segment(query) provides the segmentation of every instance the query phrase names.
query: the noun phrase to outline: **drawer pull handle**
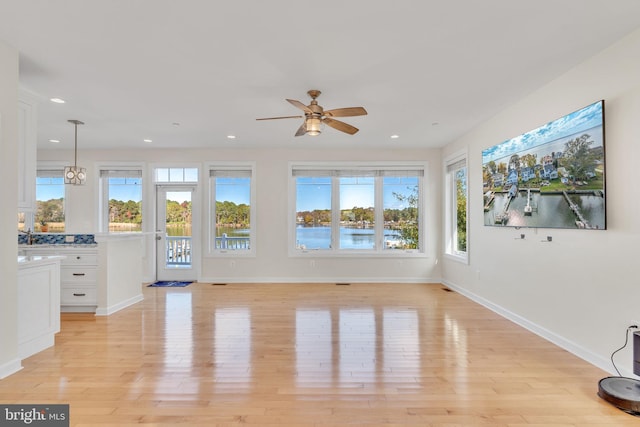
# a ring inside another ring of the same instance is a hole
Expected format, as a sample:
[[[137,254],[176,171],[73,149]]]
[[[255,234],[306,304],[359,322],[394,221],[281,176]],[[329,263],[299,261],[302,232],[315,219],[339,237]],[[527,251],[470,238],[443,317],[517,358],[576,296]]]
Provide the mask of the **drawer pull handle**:
[[[81,256],[77,256],[76,259],[79,259],[77,260],[81,259]]]
[[[77,297],[86,296],[86,293],[73,293],[74,296],[79,296]]]
[[[84,273],[73,273],[73,276],[83,276],[86,274]]]

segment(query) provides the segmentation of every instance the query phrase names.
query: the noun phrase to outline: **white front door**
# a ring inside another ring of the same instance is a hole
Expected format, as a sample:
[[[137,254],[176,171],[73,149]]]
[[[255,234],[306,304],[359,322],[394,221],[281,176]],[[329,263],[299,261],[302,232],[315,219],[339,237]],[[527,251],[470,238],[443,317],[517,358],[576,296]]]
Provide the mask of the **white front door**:
[[[156,211],[156,230],[158,231],[156,245],[156,274],[157,280],[191,281],[196,280],[197,274],[194,264],[194,259],[198,256],[197,252],[198,244],[194,240],[194,222],[193,213],[198,211],[193,207],[194,203],[195,186],[157,186]]]

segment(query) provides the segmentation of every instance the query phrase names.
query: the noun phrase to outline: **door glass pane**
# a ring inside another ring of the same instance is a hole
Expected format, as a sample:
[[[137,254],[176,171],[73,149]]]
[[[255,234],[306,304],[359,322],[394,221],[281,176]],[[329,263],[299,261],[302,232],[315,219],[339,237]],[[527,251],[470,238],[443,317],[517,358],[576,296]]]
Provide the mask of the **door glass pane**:
[[[192,210],[191,191],[166,191],[166,266],[170,268],[191,267],[192,220]]]
[[[331,177],[296,177],[296,248],[301,250],[310,249],[327,249],[331,248]]]

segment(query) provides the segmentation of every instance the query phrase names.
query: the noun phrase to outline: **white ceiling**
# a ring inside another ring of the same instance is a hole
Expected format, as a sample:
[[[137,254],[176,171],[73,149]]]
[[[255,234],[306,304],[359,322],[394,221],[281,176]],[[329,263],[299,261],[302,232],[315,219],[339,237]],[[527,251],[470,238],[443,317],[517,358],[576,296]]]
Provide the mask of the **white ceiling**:
[[[319,2],[292,0],[101,0],[0,0],[0,39],[20,50],[20,85],[41,97],[38,142],[40,148],[73,148],[73,127],[67,119],[79,119],[87,124],[79,129],[79,149],[103,148],[234,147],[329,147],[438,147],[448,143],[493,115],[606,47],[640,26],[640,0],[394,0],[326,0]],[[284,100],[289,97],[309,104],[307,89],[322,90],[318,102],[327,109],[363,105],[370,113],[366,116],[340,119],[361,129],[354,137],[327,127],[320,136],[293,137],[303,119],[255,121],[260,117],[297,115],[301,112]],[[51,97],[65,98],[65,105],[48,102]]]

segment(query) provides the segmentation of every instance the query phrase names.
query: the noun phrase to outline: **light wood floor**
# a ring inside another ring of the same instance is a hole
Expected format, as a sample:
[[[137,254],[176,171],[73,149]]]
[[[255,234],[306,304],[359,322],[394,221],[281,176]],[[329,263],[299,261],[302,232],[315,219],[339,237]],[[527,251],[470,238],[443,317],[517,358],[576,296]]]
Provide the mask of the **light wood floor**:
[[[275,426],[405,426],[639,426],[640,420],[615,408],[597,397],[597,382],[607,374],[454,292],[445,291],[442,285],[380,284],[341,286],[333,284],[232,284],[225,286],[197,283],[184,288],[144,288],[145,301],[105,318],[82,314],[64,314],[55,346],[24,361],[24,370],[0,381],[0,403],[69,403],[72,426],[147,424],[151,425],[228,426],[236,425]]]

